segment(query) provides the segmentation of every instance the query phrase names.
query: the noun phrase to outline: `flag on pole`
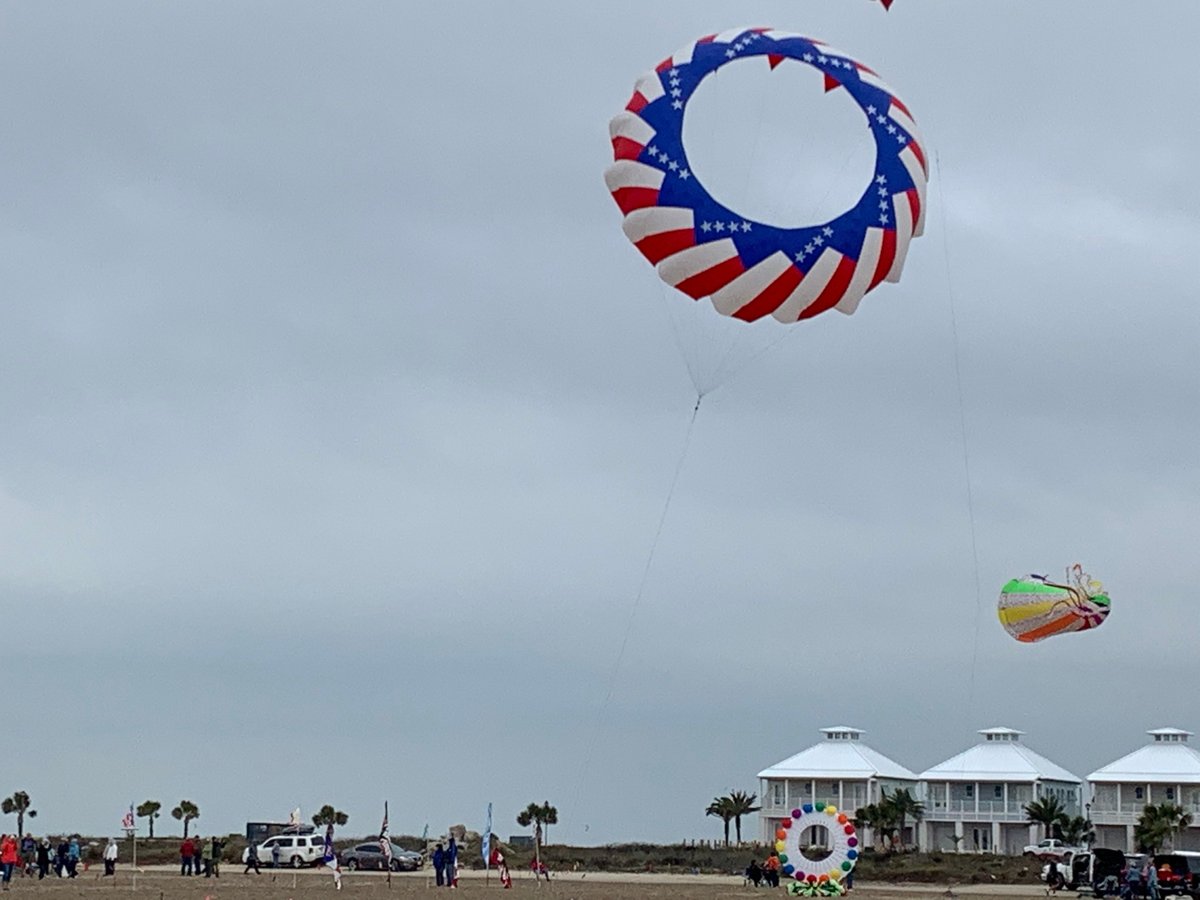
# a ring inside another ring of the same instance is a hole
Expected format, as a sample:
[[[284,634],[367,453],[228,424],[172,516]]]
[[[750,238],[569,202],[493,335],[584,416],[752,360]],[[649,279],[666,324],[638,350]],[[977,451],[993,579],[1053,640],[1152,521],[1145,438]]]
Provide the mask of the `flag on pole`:
[[[482,839],[482,853],[485,864],[485,868],[490,869],[492,824],[492,804],[490,801],[487,808],[487,816],[486,823]]]
[[[297,807],[289,814],[289,826],[299,826],[301,823],[301,811],[299,807]]]
[[[388,813],[388,804],[385,800],[385,809],[379,839],[380,846],[390,866],[393,856],[389,830]]]
[[[122,827],[124,830],[132,832],[135,828],[135,817],[133,804],[131,804],[128,811],[124,815],[122,819]]]

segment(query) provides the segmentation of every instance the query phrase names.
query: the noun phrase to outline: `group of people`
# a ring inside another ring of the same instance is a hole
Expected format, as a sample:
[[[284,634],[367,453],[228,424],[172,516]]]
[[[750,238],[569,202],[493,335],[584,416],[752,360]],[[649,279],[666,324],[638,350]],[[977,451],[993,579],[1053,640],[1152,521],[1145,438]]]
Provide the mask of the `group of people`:
[[[82,857],[82,852],[78,837],[62,838],[55,847],[48,838],[38,840],[31,835],[18,836],[4,833],[0,838],[0,882],[7,891],[14,872],[19,871],[25,876],[32,876],[36,873],[40,881],[53,870],[57,877],[76,878]],[[105,875],[115,874],[115,852],[110,862],[106,847],[105,860]],[[115,842],[109,842],[115,850]]]
[[[745,871],[745,878],[757,887],[764,884],[769,887],[779,887],[780,881],[780,861],[776,852],[772,851],[766,859],[761,863],[756,859],[752,859]]]
[[[1152,855],[1148,856],[1140,867],[1135,865],[1130,867],[1126,873],[1125,883],[1120,887],[1120,897],[1125,898],[1147,897],[1151,900],[1160,900],[1160,874],[1167,878],[1172,878],[1174,874],[1165,861],[1160,869],[1155,867]]]
[[[198,836],[194,838],[185,837],[180,846],[181,876],[204,875],[204,877],[219,877],[220,865],[225,843],[215,836],[207,840]]]
[[[773,849],[765,860],[760,863],[758,859],[752,859],[744,872],[745,879],[756,887],[763,886],[778,888],[780,885],[781,861],[777,852]],[[841,882],[847,892],[853,888],[853,870],[849,870]]]
[[[451,835],[445,848],[438,842],[431,856],[431,862],[435,872],[436,885],[454,888],[458,887],[458,848],[455,838]]]

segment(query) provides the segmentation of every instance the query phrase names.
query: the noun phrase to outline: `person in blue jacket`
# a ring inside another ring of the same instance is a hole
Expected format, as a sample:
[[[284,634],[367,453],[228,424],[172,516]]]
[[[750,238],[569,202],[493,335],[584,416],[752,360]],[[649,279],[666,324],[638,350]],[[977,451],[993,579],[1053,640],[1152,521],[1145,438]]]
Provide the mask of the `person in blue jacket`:
[[[431,859],[436,877],[436,886],[444,886],[444,877],[445,853],[441,843],[437,843]]]

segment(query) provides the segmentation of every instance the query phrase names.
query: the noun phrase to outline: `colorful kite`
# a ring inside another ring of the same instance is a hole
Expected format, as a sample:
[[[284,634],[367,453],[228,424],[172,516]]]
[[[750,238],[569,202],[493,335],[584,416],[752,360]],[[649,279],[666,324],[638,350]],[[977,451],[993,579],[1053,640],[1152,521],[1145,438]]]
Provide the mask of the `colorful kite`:
[[[1093,629],[1102,624],[1111,610],[1111,602],[1100,582],[1095,581],[1077,564],[1069,569],[1065,585],[1051,582],[1045,576],[1033,575],[1009,581],[1001,590],[998,607],[998,617],[1008,633],[1021,642],[1036,642],[1056,635]]]
[[[640,252],[657,268],[661,279],[696,300],[708,296],[719,313],[751,322],[768,314],[783,322],[796,322],[833,308],[852,314],[865,294],[884,280],[898,281],[911,238],[922,234],[928,169],[922,141],[909,111],[873,70],[819,41],[770,28],[736,29],[699,39],[639,78],[628,106],[609,123],[615,162],[604,173],[607,186],[624,215],[623,230]],[[681,135],[687,103],[703,80],[731,62],[756,56],[773,69],[788,60],[816,69],[827,91],[843,87],[865,115],[876,146],[875,175],[855,206],[832,220],[800,228],[782,228],[751,220],[718,202],[693,173]]]

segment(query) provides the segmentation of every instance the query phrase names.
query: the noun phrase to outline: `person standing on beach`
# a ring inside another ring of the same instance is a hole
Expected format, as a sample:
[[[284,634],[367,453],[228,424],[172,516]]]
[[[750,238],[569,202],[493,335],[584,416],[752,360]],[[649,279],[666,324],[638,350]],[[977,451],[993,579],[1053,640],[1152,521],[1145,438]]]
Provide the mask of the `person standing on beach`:
[[[197,835],[193,842],[192,865],[193,871],[195,876],[200,876],[202,869],[202,839]]]
[[[261,874],[257,846],[252,840],[248,845],[247,851],[246,866],[243,874],[248,874],[252,867],[256,874]]]
[[[273,869],[278,869],[280,865],[281,849],[278,840],[272,846],[271,850],[272,864]]]
[[[225,842],[220,840],[215,836],[212,837],[212,868],[213,876],[219,879],[219,867],[222,859]]]
[[[1159,883],[1158,873],[1152,856],[1148,856],[1143,873],[1143,878],[1146,889],[1146,895],[1152,900],[1160,900]]]
[[[197,838],[201,846],[201,857],[205,878],[211,878],[213,873],[212,840],[206,841],[201,838]]]
[[[34,870],[36,855],[36,841],[32,835],[25,835],[20,842],[20,850],[24,876],[31,876]]]
[[[441,843],[437,843],[431,858],[436,878],[436,886],[444,886],[444,879],[445,853]]]
[[[55,865],[55,871],[57,876],[61,878],[67,869],[69,846],[64,837],[58,844],[56,848]]]
[[[115,876],[115,872],[118,855],[118,848],[115,839],[110,837],[104,851],[103,857],[104,861],[104,876]]]
[[[72,836],[68,846],[67,861],[67,869],[69,874],[68,878],[73,878],[77,877],[78,867],[81,857],[81,850],[77,836]]]
[[[38,844],[36,857],[38,873],[38,881],[43,880],[48,874],[50,867],[50,857],[51,845],[48,838],[43,838],[41,842]]]
[[[448,844],[446,858],[446,883],[449,888],[457,888],[458,874],[458,850],[456,839],[451,834]]]
[[[180,846],[181,876],[191,876],[193,873],[193,857],[195,850],[194,844],[191,838],[184,838]]]
[[[13,870],[19,859],[18,843],[12,835],[4,834],[0,836],[0,871],[2,871],[0,882],[4,891],[9,890],[9,884],[11,880]]]

